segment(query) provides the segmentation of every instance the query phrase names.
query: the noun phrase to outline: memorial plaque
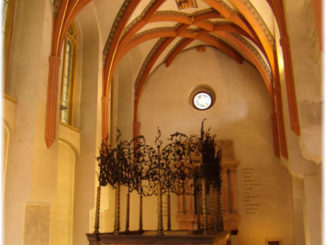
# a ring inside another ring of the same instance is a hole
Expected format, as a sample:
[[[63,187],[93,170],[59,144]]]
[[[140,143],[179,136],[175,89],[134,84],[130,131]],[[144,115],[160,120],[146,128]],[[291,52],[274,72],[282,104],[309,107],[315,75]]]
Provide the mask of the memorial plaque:
[[[244,208],[244,213],[250,215],[257,214],[261,206],[261,185],[258,180],[257,175],[254,170],[253,168],[243,168],[242,171],[243,192]]]

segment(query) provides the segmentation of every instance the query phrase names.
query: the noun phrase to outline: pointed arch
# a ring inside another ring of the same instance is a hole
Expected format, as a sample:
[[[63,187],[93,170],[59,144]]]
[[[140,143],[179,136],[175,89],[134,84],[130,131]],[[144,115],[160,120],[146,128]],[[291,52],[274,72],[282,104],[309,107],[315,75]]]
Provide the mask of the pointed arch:
[[[46,115],[45,134],[45,138],[46,144],[48,148],[52,145],[56,137],[57,106],[58,96],[58,85],[60,62],[60,54],[64,38],[69,26],[72,22],[73,18],[77,15],[79,11],[87,5],[92,0],[62,0],[58,10],[57,14],[55,13],[54,17],[51,50],[51,54],[49,58],[49,64],[48,87],[47,96]],[[55,12],[57,10],[54,8]]]
[[[280,42],[282,49],[283,56],[284,62],[284,69],[286,85],[287,97],[290,119],[291,128],[294,133],[299,136],[300,134],[300,126],[297,106],[297,102],[295,88],[293,70],[293,65],[292,61],[291,50],[288,36],[287,31],[284,11],[282,1],[278,0],[266,0],[271,7],[276,19],[280,33]]]

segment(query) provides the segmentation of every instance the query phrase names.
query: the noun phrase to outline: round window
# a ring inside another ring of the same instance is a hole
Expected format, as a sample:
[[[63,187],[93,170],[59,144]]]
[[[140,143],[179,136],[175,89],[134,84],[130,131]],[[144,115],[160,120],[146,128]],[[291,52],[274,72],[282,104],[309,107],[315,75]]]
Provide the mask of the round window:
[[[210,94],[206,92],[197,92],[193,97],[193,105],[194,105],[196,109],[203,110],[209,109],[212,104],[212,98]]]
[[[195,109],[203,111],[208,109],[212,107],[215,104],[216,100],[216,95],[214,89],[207,85],[203,84],[200,85],[193,89],[188,98],[189,98],[189,104],[195,108]]]

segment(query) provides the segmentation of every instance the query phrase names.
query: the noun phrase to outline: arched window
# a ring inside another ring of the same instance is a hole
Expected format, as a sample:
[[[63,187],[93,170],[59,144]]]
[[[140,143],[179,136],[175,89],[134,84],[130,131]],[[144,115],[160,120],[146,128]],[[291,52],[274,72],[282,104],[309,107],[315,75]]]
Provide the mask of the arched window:
[[[5,91],[6,89],[7,79],[7,75],[9,59],[11,42],[12,33],[14,10],[15,1],[13,0],[4,0],[3,5],[3,20],[2,18],[4,38],[3,40],[4,44],[3,46],[4,62],[4,81]]]
[[[75,30],[73,26],[70,26],[66,35],[63,53],[62,79],[61,95],[60,114],[61,122],[72,125],[73,113],[73,104],[74,96],[76,65],[77,42]]]

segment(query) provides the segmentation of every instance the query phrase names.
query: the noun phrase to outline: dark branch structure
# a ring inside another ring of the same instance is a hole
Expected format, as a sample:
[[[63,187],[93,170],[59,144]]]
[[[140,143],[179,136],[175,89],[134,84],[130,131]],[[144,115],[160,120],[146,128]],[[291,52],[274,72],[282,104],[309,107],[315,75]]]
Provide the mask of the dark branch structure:
[[[114,147],[109,143],[107,138],[102,142],[98,159],[100,171],[99,178],[99,182],[102,187],[108,184],[119,191],[120,186],[126,186],[128,191],[127,195],[127,213],[126,232],[129,232],[129,217],[130,193],[134,191],[143,197],[158,195],[158,234],[163,236],[162,215],[162,195],[166,193],[174,193],[177,195],[186,195],[202,196],[203,206],[201,213],[205,218],[207,223],[206,202],[203,197],[210,193],[220,193],[221,185],[221,168],[220,164],[221,158],[221,152],[217,148],[215,136],[210,134],[210,130],[204,131],[204,119],[202,123],[200,137],[194,136],[189,137],[182,133],[177,132],[171,135],[168,140],[168,144],[162,147],[163,143],[161,139],[161,132],[158,128],[158,134],[155,140],[155,146],[153,147],[147,144],[144,136],[139,136],[134,138],[130,141],[120,141],[121,134],[119,130]],[[168,211],[168,230],[171,230],[170,221],[170,208]],[[208,224],[202,224],[204,228],[203,234],[207,234],[207,230]],[[142,218],[140,218],[140,230],[142,230]],[[200,160],[193,160],[193,156],[197,156]],[[222,227],[215,224],[211,227]],[[116,200],[116,205],[120,205],[118,200]],[[115,234],[118,234],[119,230],[115,230]],[[211,220],[217,220],[214,216]],[[197,215],[202,215],[200,214],[197,209]],[[119,200],[120,195],[116,195]],[[115,217],[119,217],[118,213]],[[119,227],[118,223],[115,227]],[[203,191],[207,193],[200,193]]]

